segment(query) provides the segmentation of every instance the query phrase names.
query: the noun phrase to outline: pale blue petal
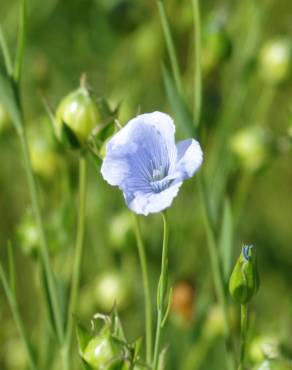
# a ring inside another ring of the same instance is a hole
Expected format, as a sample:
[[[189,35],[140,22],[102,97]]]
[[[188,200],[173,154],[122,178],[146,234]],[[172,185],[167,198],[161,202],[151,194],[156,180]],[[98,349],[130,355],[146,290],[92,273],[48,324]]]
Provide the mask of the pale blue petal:
[[[176,158],[176,149],[174,139],[174,131],[172,128],[172,123],[168,121],[170,134],[165,138],[160,131],[157,129],[152,120],[147,121],[145,116],[152,116],[152,114],[144,114],[133,119],[112,138],[107,145],[106,150],[106,155],[102,165],[101,172],[104,178],[109,184],[119,186],[122,190],[126,189],[130,192],[139,191],[145,188],[152,181],[155,173],[161,173],[162,177],[167,176]],[[162,119],[162,126],[166,132],[166,123]],[[173,136],[171,142],[171,132]],[[162,114],[162,117],[167,116]]]
[[[192,177],[197,170],[198,170],[202,163],[203,159],[203,153],[199,143],[193,139],[187,139],[177,143],[177,160],[175,172],[176,176],[183,180]]]
[[[150,193],[138,192],[133,195],[129,196],[129,194],[125,193],[124,194],[125,199],[128,206],[131,210],[138,214],[141,214],[146,216],[151,213],[155,213],[163,211],[171,205],[174,199],[178,193],[180,187],[183,181],[174,181],[169,187],[159,193]]]

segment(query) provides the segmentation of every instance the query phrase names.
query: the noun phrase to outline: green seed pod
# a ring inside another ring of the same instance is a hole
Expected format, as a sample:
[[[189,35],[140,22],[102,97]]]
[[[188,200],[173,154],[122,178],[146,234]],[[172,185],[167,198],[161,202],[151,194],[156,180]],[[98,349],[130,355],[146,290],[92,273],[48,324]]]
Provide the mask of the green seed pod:
[[[58,172],[62,167],[62,160],[61,156],[57,153],[56,141],[51,131],[48,130],[49,124],[47,117],[41,117],[36,124],[36,125],[29,130],[28,135],[30,155],[33,169],[35,173],[41,177],[46,180],[50,180],[55,179]]]
[[[88,139],[94,128],[101,124],[103,119],[100,107],[96,99],[91,94],[85,86],[81,86],[81,87],[67,95],[61,102],[57,109],[55,127],[57,137],[64,143],[69,143],[71,147],[75,147],[76,148],[84,145]]]
[[[248,352],[250,360],[254,363],[258,363],[263,361],[268,358],[269,359],[274,359],[279,357],[280,355],[280,343],[278,338],[272,335],[267,336],[267,335],[263,336],[259,336],[252,339],[249,344],[249,348]]]
[[[291,62],[292,50],[290,41],[286,39],[280,39],[271,40],[264,44],[259,53],[259,72],[264,81],[271,84],[277,84],[285,81],[289,77],[291,70]]]
[[[97,280],[95,291],[96,300],[98,305],[103,311],[108,312],[112,309],[115,304],[119,309],[125,308],[129,302],[130,294],[130,289],[129,284],[125,276],[117,271],[107,271],[99,276]]]
[[[22,219],[17,229],[17,237],[21,248],[23,252],[27,255],[35,257],[38,251],[40,242],[40,237],[39,230],[35,221],[32,214],[26,213]]]
[[[254,369],[257,370],[292,370],[292,362],[284,359],[266,359],[259,365]]]
[[[251,172],[259,170],[264,164],[269,155],[269,151],[271,143],[268,133],[263,129],[259,127],[247,127],[240,130],[234,134],[230,142],[230,146],[232,151],[239,160],[241,165],[248,171],[252,171]]]
[[[255,247],[251,245],[243,246],[242,251],[237,261],[233,271],[230,278],[229,285],[229,290],[231,295],[238,303],[243,304],[247,304],[257,292],[259,287],[259,279],[256,260],[256,254]]]
[[[116,365],[120,370],[123,362],[123,349],[121,346],[121,344],[109,335],[99,335],[91,340],[88,344],[84,352],[83,357],[86,362],[95,369],[102,369],[107,370],[114,369]]]

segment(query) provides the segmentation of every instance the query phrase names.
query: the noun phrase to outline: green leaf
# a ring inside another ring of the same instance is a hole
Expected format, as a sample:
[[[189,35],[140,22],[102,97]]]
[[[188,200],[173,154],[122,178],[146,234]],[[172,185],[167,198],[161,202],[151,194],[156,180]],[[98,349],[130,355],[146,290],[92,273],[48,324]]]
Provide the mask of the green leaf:
[[[122,325],[116,306],[115,306],[112,313],[111,314],[111,318],[113,326],[113,335],[120,340],[124,342],[126,342],[126,339]]]
[[[23,321],[21,317],[19,312],[19,308],[17,303],[16,298],[9,284],[4,271],[2,264],[0,262],[0,279],[2,283],[7,299],[11,311],[17,328],[21,339],[24,345],[27,355],[29,366],[31,370],[36,370],[37,368],[35,359],[34,352],[30,343],[24,327]]]
[[[14,253],[13,249],[12,244],[10,241],[8,244],[8,252],[9,270],[9,279],[11,290],[15,297],[16,291],[16,279],[15,268]]]
[[[20,0],[19,26],[18,35],[16,54],[15,62],[14,67],[14,79],[16,83],[19,83],[21,76],[21,74],[23,63],[25,49],[26,31],[26,1],[24,0]]]
[[[185,134],[190,135],[194,135],[194,128],[192,114],[183,97],[179,93],[176,88],[172,78],[167,70],[163,64],[162,71],[163,79],[168,101],[175,117],[176,121],[184,132]]]
[[[18,97],[15,84],[11,77],[7,73],[7,71],[0,70],[0,100],[10,115],[13,123],[18,133],[22,130],[22,116]]]
[[[0,48],[2,52],[4,60],[6,72],[10,77],[12,73],[12,65],[11,58],[7,44],[3,31],[1,25],[0,26]]]
[[[223,273],[225,282],[228,282],[231,270],[232,261],[233,239],[233,219],[231,206],[229,198],[226,198],[224,202],[223,214],[220,234],[219,243],[219,250],[220,250],[223,269]]]

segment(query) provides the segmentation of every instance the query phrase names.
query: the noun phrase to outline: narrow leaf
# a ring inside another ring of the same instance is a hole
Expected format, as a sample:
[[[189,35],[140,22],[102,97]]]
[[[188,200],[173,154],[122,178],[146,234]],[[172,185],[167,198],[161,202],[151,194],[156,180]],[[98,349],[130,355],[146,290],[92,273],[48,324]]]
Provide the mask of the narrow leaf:
[[[26,332],[25,333],[23,322],[19,312],[18,306],[14,295],[9,284],[4,271],[2,264],[0,262],[0,279],[2,283],[13,317],[21,338],[23,342],[27,355],[28,359],[28,362],[31,370],[37,370],[37,369],[34,356],[31,345],[30,345]]]
[[[12,64],[10,55],[6,40],[1,26],[0,24],[0,48],[2,52],[4,60],[6,72],[10,77],[12,73]]]
[[[223,268],[224,279],[227,283],[231,270],[232,257],[233,237],[233,220],[231,207],[229,198],[226,198],[224,202],[223,215],[219,243],[219,247],[221,255],[222,264]]]
[[[179,93],[176,88],[171,76],[165,67],[166,66],[162,66],[162,74],[168,101],[175,117],[176,121],[180,126],[184,133],[189,135],[189,134],[193,135],[194,131],[194,128],[192,114],[185,101]]]
[[[16,83],[19,83],[21,76],[21,74],[23,63],[25,49],[26,31],[26,7],[25,0],[20,0],[20,4],[19,23],[18,37],[17,44],[16,57],[14,67],[14,79]]]
[[[16,292],[16,277],[15,270],[14,253],[11,241],[8,244],[8,252],[9,270],[9,279],[11,290],[14,296],[15,296]]]
[[[0,69],[0,100],[3,105],[10,115],[13,123],[18,133],[22,130],[22,117],[20,107],[17,96],[16,90],[12,79],[7,73],[7,72]]]

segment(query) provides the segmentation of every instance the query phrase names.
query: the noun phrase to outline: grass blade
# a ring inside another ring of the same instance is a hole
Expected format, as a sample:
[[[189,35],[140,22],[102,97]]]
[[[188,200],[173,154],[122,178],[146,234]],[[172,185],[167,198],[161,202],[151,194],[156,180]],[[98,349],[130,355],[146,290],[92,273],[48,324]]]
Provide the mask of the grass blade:
[[[25,49],[26,29],[26,5],[25,0],[21,0],[20,6],[19,23],[18,37],[17,44],[16,57],[14,67],[14,79],[17,83],[20,81],[22,68],[23,64],[24,54]]]
[[[169,24],[166,13],[163,1],[162,0],[158,0],[157,3],[158,8],[161,22],[164,35],[171,65],[172,71],[172,72],[177,90],[178,90],[179,94],[182,94],[183,89],[182,88],[182,83],[181,79],[179,66],[172,37]]]
[[[30,344],[25,331],[22,319],[21,318],[15,296],[10,286],[5,274],[2,264],[0,262],[0,278],[10,307],[13,317],[21,338],[23,342],[27,355],[29,365],[31,370],[37,370],[36,364],[31,345]]]
[[[194,131],[193,121],[192,114],[183,98],[179,93],[176,87],[172,78],[166,68],[162,65],[162,74],[165,88],[168,100],[172,110],[179,125],[181,127],[185,134],[192,135]]]
[[[221,228],[219,243],[219,248],[221,255],[222,266],[223,270],[223,274],[225,282],[228,281],[231,269],[232,258],[233,236],[233,219],[230,201],[227,197],[224,202],[223,217]]]

